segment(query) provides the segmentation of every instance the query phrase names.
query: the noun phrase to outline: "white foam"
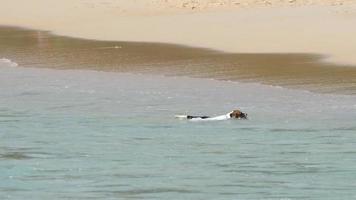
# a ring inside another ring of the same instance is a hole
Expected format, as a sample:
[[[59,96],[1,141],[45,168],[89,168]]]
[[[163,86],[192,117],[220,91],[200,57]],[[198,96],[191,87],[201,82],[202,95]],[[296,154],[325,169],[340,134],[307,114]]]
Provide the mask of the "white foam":
[[[10,60],[11,59],[4,58],[0,58],[0,64],[4,64],[11,67],[16,67],[19,65],[17,63]]]

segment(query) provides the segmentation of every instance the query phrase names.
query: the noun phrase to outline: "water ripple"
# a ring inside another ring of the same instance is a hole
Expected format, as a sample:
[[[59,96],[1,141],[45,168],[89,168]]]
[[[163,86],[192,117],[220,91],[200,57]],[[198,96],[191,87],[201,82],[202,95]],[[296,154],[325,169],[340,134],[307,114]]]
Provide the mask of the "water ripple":
[[[90,192],[99,193],[113,193],[121,195],[137,195],[148,194],[167,193],[187,194],[196,193],[200,193],[200,192],[196,190],[192,190],[175,188],[154,188],[150,189],[139,189],[125,190],[117,191],[99,190],[95,190]]]
[[[34,158],[32,156],[28,156],[26,153],[18,152],[10,152],[12,153],[8,153],[0,154],[0,159],[9,160],[22,160]]]

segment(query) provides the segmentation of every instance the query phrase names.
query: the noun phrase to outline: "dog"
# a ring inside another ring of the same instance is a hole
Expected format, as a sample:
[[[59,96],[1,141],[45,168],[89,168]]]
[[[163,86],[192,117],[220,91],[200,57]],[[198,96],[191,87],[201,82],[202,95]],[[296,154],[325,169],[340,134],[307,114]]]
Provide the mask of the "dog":
[[[213,117],[205,116],[185,115],[177,115],[174,117],[181,119],[187,119],[193,121],[216,121],[232,119],[247,119],[247,113],[244,113],[239,110],[234,110],[224,115],[217,116]]]

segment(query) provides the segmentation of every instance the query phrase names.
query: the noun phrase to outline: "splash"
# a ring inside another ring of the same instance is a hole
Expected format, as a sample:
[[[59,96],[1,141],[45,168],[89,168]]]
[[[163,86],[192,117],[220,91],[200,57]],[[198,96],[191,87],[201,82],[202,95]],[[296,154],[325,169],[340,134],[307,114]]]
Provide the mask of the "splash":
[[[4,58],[0,58],[0,64],[5,64],[5,66],[16,67],[19,65],[17,63],[10,60],[11,59]]]

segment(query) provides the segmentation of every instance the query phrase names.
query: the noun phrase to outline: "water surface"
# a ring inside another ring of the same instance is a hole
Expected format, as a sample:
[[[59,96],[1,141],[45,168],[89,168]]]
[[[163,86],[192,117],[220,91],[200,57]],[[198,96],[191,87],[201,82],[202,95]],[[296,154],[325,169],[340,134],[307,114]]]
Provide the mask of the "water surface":
[[[141,75],[80,70],[61,70],[15,67],[13,63],[1,61],[0,69],[0,199],[195,199],[356,199],[356,150],[356,97],[339,95],[313,93],[306,91],[286,89],[249,83],[241,83],[179,77],[166,77],[155,75]],[[247,121],[236,120],[217,122],[197,123],[173,119],[173,114],[222,114],[238,107],[251,116]]]

